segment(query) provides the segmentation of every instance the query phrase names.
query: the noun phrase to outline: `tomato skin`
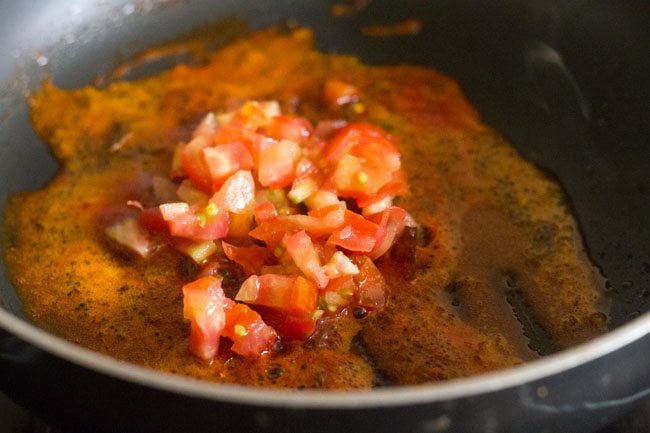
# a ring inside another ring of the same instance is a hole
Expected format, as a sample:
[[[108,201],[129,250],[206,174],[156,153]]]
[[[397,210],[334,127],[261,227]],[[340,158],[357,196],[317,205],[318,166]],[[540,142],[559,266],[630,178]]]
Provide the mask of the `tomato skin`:
[[[351,251],[367,253],[372,251],[377,241],[377,234],[379,230],[379,226],[373,222],[354,212],[347,210],[345,212],[344,223],[342,227],[334,231],[327,240],[327,244],[332,245],[336,245]]]
[[[222,245],[225,255],[231,260],[238,264],[249,274],[258,274],[265,263],[269,254],[268,249],[260,246],[254,245],[247,247],[237,247],[222,240]]]
[[[370,254],[370,258],[374,260],[380,257],[389,250],[402,233],[407,223],[409,216],[405,210],[396,206],[392,206],[379,214],[368,217],[377,222],[379,226],[379,230],[377,234],[377,242]]]
[[[277,339],[277,333],[273,328],[266,324],[260,315],[255,311],[246,305],[237,303],[232,303],[230,307],[225,309],[225,323],[223,335],[234,342],[230,349],[239,355],[252,357],[261,355],[270,350]]]
[[[167,203],[159,206],[162,217],[167,223],[170,233],[174,236],[195,240],[213,240],[225,237],[228,231],[229,218],[227,212],[219,212],[215,215],[202,216],[198,215],[196,209],[189,206],[185,203]]]
[[[211,361],[218,352],[220,338],[226,322],[224,307],[227,299],[221,287],[221,277],[207,276],[184,285],[182,289],[184,306],[183,311],[184,318],[191,323],[189,342],[189,348],[192,353],[204,361]]]

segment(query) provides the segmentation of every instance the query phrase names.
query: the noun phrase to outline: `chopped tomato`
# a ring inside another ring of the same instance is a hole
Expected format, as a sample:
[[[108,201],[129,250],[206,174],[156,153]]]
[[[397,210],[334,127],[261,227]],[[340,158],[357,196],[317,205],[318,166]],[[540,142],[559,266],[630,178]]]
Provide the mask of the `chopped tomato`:
[[[405,194],[408,190],[408,186],[405,174],[401,169],[392,173],[391,180],[379,189],[375,194],[363,197],[358,197],[357,202],[358,206],[363,209],[388,197],[393,198],[393,197]]]
[[[225,309],[225,326],[222,334],[234,342],[230,349],[234,352],[244,356],[258,356],[270,350],[277,339],[277,333],[273,328],[267,325],[259,314],[246,305],[237,303],[233,303],[230,307]]]
[[[259,273],[262,267],[265,263],[269,252],[266,248],[260,246],[254,245],[247,247],[237,247],[222,240],[222,246],[225,254],[228,258],[241,266],[247,273],[252,274]]]
[[[337,245],[350,251],[361,252],[367,253],[372,251],[377,241],[377,234],[380,227],[373,222],[366,219],[362,216],[352,211],[346,210],[345,212],[344,223],[341,228],[334,230],[326,242],[331,245]]]
[[[251,172],[244,170],[240,170],[228,178],[221,188],[210,200],[219,209],[234,213],[243,213],[253,209],[255,193],[255,184]]]
[[[229,222],[228,237],[240,239],[247,237],[253,223],[253,209],[249,209],[241,213],[229,213]]]
[[[313,312],[316,308],[317,304],[318,290],[315,285],[306,279],[300,276],[290,276],[271,274],[266,274],[260,276],[254,275],[250,276],[242,285],[235,299],[239,301],[251,304],[265,306],[291,314],[304,314]]]
[[[288,186],[293,182],[295,175],[295,167],[297,162],[301,155],[301,148],[296,142],[289,140],[284,139],[268,143],[259,150],[257,173],[259,183],[263,186],[274,188],[282,188]]]
[[[314,333],[318,317],[318,311],[306,314],[298,314],[300,315],[288,314],[277,310],[261,307],[260,312],[266,322],[276,330],[283,340],[287,341],[304,340]]]
[[[391,136],[381,129],[373,125],[365,123],[352,123],[340,129],[328,144],[324,150],[324,157],[330,163],[338,161],[344,154],[352,152],[356,148],[366,146],[372,141],[376,141],[384,152],[391,154],[397,154],[399,157],[399,152],[392,142]]]
[[[339,199],[335,192],[323,189],[319,189],[307,198],[305,199],[305,203],[309,209],[309,210],[313,210],[339,203]]]
[[[313,132],[313,127],[310,121],[301,117],[281,115],[273,117],[266,131],[269,136],[277,140],[286,139],[299,143],[309,138]]]
[[[336,164],[334,168],[327,177],[325,185],[334,188],[340,197],[360,198],[375,194],[392,179],[392,173],[382,164],[377,162],[377,158],[371,159],[366,159],[349,154],[345,154]]]
[[[381,273],[376,267],[369,257],[360,255],[352,257],[352,261],[356,264],[359,269],[359,273],[353,277],[358,288],[354,295],[356,304],[371,310],[376,310],[384,307],[386,300],[387,285]]]
[[[361,123],[352,123],[340,130],[328,144],[324,151],[325,160],[331,165],[331,169],[324,184],[337,190],[338,194],[344,197],[361,198],[375,194],[385,185],[392,181],[392,173],[400,170],[400,155],[390,136],[382,130],[372,125]]]
[[[183,170],[194,184],[198,188],[205,192],[212,192],[212,182],[209,169],[204,157],[203,150],[208,147],[211,143],[201,135],[194,138],[182,148],[180,157]]]
[[[258,225],[264,222],[272,220],[278,216],[278,213],[274,205],[269,200],[257,206],[254,211],[255,220]]]
[[[226,299],[221,284],[221,277],[210,276],[201,278],[183,286],[184,306],[183,310],[184,318],[191,323],[189,343],[189,348],[191,352],[202,360],[211,361],[218,351],[221,334],[224,328],[226,320],[224,309]]]
[[[294,179],[291,189],[288,194],[288,197],[293,203],[298,204],[303,202],[318,190],[319,184],[318,179],[314,176],[308,176]]]
[[[346,276],[356,275],[360,272],[358,268],[342,251],[335,251],[332,255],[327,263],[323,267],[323,271],[328,278],[335,279]]]
[[[177,147],[171,172],[176,181],[158,181],[154,184],[159,206],[147,210],[138,202],[128,202],[141,210],[140,220],[114,228],[108,235],[128,246],[138,225],[150,231],[162,231],[172,234],[171,244],[202,264],[211,259],[215,266],[206,265],[199,279],[183,287],[185,316],[191,322],[190,349],[203,360],[210,360],[216,354],[221,334],[233,341],[232,350],[244,356],[257,356],[269,350],[279,334],[284,340],[305,339],[314,332],[318,318],[326,311],[335,312],[352,303],[374,311],[386,305],[387,288],[383,277],[372,261],[388,251],[405,227],[415,223],[405,210],[393,205],[393,198],[407,192],[407,182],[393,137],[380,128],[366,123],[347,123],[341,120],[321,121],[315,128],[307,118],[281,114],[276,101],[248,101],[232,113],[206,116],[196,129],[190,142]],[[360,90],[351,84],[332,79],[327,81],[323,89],[323,102],[331,108],[359,100]],[[236,300],[256,307],[233,302],[223,294],[220,277],[211,276],[219,266],[235,266],[235,262],[248,276],[239,289]],[[362,214],[349,210],[344,199],[354,199]],[[264,242],[265,246],[255,245],[248,237]],[[222,239],[222,255],[215,240]]]
[[[340,227],[344,222],[345,202],[338,202],[337,204],[332,205],[309,212],[309,215],[294,215],[280,216],[272,220],[263,222],[250,232],[249,235],[254,238],[265,242],[267,246],[274,247],[278,245],[282,239],[285,233],[300,230],[304,230],[315,238],[325,235]]]
[[[286,233],[283,239],[282,243],[298,268],[302,271],[304,275],[317,284],[318,287],[323,288],[328,284],[328,278],[324,272],[320,262],[318,253],[311,239],[303,229],[293,234]]]
[[[219,186],[225,182],[227,178],[239,170],[248,170],[254,167],[253,157],[245,146],[240,142],[231,142],[233,143],[222,144],[211,147],[207,147],[203,149],[203,154],[213,185]]]
[[[210,204],[199,212],[185,203],[182,202],[178,203],[167,203],[159,206],[162,217],[166,222],[172,235],[184,238],[196,240],[211,240],[223,238],[227,234],[229,221],[227,212],[219,211],[214,205]]]
[[[217,251],[217,246],[214,241],[210,240],[200,241],[194,241],[186,239],[180,239],[173,243],[176,249],[184,253],[191,258],[198,264],[202,264],[213,254]]]
[[[392,206],[380,213],[371,217],[374,220],[379,224],[379,230],[377,236],[377,244],[371,252],[370,257],[373,260],[378,258],[388,251],[401,234],[406,226],[409,215],[404,209],[396,206]]]

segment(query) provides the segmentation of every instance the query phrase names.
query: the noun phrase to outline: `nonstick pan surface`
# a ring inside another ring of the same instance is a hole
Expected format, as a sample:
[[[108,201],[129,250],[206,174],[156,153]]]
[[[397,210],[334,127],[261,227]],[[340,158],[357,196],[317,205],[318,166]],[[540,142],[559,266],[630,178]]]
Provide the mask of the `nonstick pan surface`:
[[[457,79],[486,122],[506,136],[522,154],[560,180],[578,220],[590,255],[608,281],[612,332],[595,341],[512,370],[433,385],[378,390],[365,394],[276,392],[213,385],[157,374],[91,353],[32,328],[22,317],[20,301],[3,271],[0,289],[0,388],[29,407],[71,426],[90,426],[112,430],[119,425],[142,431],[210,430],[216,424],[225,431],[589,431],[630,408],[649,392],[650,374],[644,358],[650,347],[650,190],[650,62],[650,14],[646,2],[462,1],[371,1],[366,9],[349,17],[330,17],[327,2],[289,1],[191,1],[172,2],[80,1],[72,3],[54,0],[34,3],[8,2],[0,6],[0,146],[0,204],[12,193],[42,187],[53,175],[58,167],[29,125],[24,97],[48,75],[64,87],[84,85],[147,47],[179,37],[196,28],[217,21],[239,19],[253,29],[290,20],[315,29],[320,50],[353,53],[370,63],[412,63],[435,67]],[[418,35],[370,39],[359,34],[360,25],[394,22],[412,17],[423,19],[423,29]]]

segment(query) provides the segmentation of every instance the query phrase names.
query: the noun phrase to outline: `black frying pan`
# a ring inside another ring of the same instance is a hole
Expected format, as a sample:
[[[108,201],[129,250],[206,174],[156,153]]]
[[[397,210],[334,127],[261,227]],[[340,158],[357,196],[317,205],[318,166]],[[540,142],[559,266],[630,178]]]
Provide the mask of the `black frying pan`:
[[[0,4],[0,204],[12,193],[43,186],[56,170],[56,164],[29,126],[25,101],[26,91],[36,88],[47,73],[61,86],[81,86],[147,47],[180,36],[201,25],[225,19],[241,19],[254,29],[291,19],[316,29],[321,50],[353,53],[370,63],[412,63],[433,66],[458,79],[487,122],[501,132],[528,158],[557,177],[565,189],[582,229],[590,256],[608,279],[612,304],[610,333],[589,343],[510,370],[437,384],[349,393],[276,391],[216,385],[155,373],[86,351],[38,330],[24,320],[16,293],[2,274],[0,290],[0,390],[50,420],[72,429],[117,431],[430,432],[587,432],[612,420],[650,394],[650,313],[650,198],[650,7],[646,1],[528,1],[376,0],[355,16],[333,19],[328,13],[328,2],[292,1],[193,1],[97,0],[22,2],[15,0]],[[423,31],[416,36],[370,39],[359,35],[359,25],[389,23],[414,16],[423,19]]]

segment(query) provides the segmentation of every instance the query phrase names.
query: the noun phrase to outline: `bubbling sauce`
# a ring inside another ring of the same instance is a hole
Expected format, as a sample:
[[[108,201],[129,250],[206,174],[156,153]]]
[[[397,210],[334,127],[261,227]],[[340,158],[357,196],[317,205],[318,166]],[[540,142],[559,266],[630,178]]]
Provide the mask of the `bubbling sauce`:
[[[30,98],[34,128],[47,140],[63,166],[46,188],[12,197],[6,211],[8,238],[5,259],[28,316],[36,325],[87,348],[154,369],[220,382],[295,388],[362,388],[390,384],[414,384],[460,377],[512,366],[590,339],[606,330],[606,317],[599,308],[603,280],[585,256],[577,225],[568,209],[560,187],[524,159],[498,134],[483,124],[454,81],[432,69],[410,66],[368,66],[351,56],[325,54],[314,51],[311,31],[301,28],[287,32],[272,29],[253,34],[205,56],[205,64],[191,67],[184,65],[140,81],[114,83],[103,89],[91,87],[65,91],[48,82]],[[405,233],[395,247],[377,263],[390,286],[389,301],[382,311],[367,313],[350,309],[323,317],[316,333],[307,342],[288,342],[272,354],[250,359],[223,349],[212,364],[202,363],[187,351],[188,330],[182,316],[182,286],[193,274],[186,257],[168,247],[147,260],[135,259],[115,249],[97,228],[97,221],[116,204],[152,193],[151,177],[166,175],[176,143],[185,139],[207,111],[226,111],[249,99],[280,101],[283,110],[316,120],[343,119],[375,123],[391,133],[399,145],[411,189],[398,203],[411,213],[421,228]],[[359,87],[362,105],[335,110],[320,101],[325,80],[334,78]]]

